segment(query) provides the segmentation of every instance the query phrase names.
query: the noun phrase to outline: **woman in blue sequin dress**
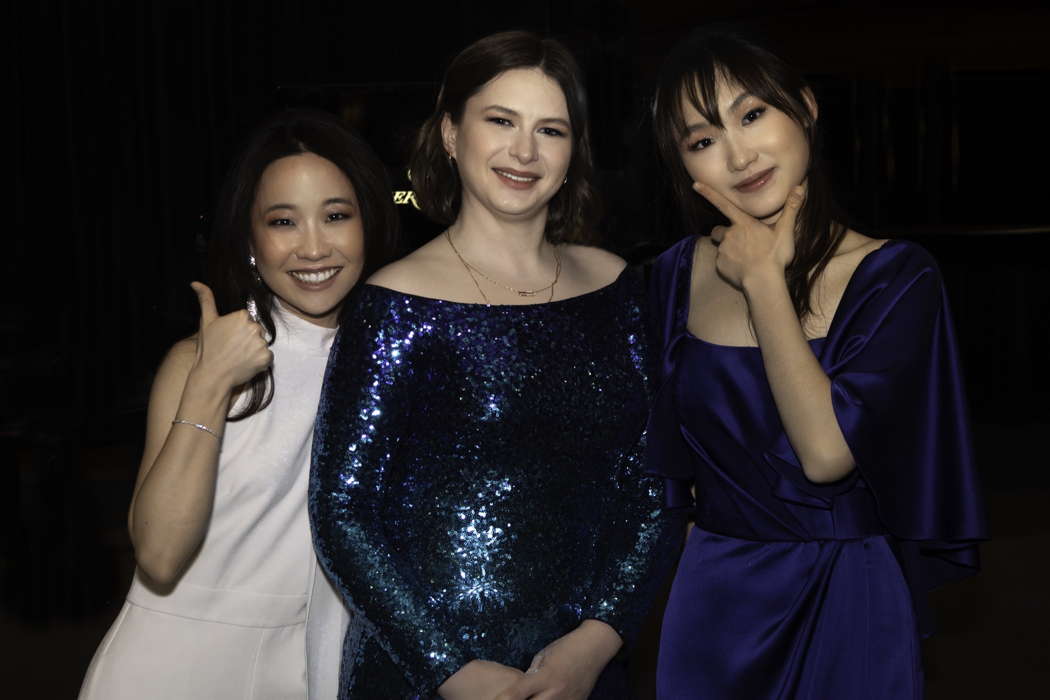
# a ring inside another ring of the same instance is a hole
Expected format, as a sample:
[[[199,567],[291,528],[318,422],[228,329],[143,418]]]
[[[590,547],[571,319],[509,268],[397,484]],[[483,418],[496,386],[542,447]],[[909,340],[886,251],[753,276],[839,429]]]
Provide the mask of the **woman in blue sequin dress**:
[[[449,225],[445,232],[400,261],[377,272],[356,298],[351,321],[342,326],[328,367],[316,430],[310,494],[311,519],[320,560],[356,614],[344,648],[341,697],[521,698],[628,697],[623,666],[613,659],[634,634],[675,552],[675,527],[662,512],[662,483],[644,474],[639,461],[647,412],[646,338],[640,277],[616,256],[586,245],[593,221],[590,151],[584,100],[577,66],[562,45],[520,31],[489,36],[464,50],[448,68],[434,115],[424,124],[411,171],[418,199],[428,214]]]

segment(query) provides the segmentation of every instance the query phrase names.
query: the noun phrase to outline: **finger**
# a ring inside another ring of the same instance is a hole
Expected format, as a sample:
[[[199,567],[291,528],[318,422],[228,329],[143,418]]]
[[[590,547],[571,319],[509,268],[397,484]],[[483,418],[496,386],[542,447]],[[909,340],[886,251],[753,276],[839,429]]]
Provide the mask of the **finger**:
[[[706,199],[722,213],[732,222],[736,224],[741,224],[755,221],[755,219],[735,205],[734,203],[711,187],[701,182],[694,182],[692,187],[695,191]]]
[[[497,695],[495,700],[526,700],[538,692],[542,689],[540,680],[535,674],[524,676]]]
[[[212,290],[207,285],[195,281],[190,284],[197,296],[200,307],[200,326],[202,329],[218,317],[218,315]]]
[[[720,245],[724,238],[727,230],[726,227],[721,226],[717,226],[712,229],[710,236],[712,243],[717,247]]]
[[[783,211],[775,224],[774,229],[777,233],[794,232],[798,214],[804,201],[804,195],[805,189],[801,186],[796,186],[789,195],[785,203]]]

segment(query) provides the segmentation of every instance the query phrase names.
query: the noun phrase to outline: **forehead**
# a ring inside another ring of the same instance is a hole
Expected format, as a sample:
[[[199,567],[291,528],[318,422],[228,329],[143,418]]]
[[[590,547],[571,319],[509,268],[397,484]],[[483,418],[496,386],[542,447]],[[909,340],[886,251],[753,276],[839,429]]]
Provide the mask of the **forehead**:
[[[679,91],[679,106],[683,120],[688,124],[701,120],[707,121],[708,117],[715,117],[728,111],[738,97],[747,91],[736,79],[720,75],[705,85],[698,77],[693,76],[684,81]],[[713,88],[713,95],[709,93]]]
[[[310,152],[277,158],[269,164],[262,173],[257,187],[256,196],[257,200],[287,197],[293,194],[315,194],[319,196],[330,197],[334,193],[353,194],[353,187],[344,172],[330,160]]]
[[[525,113],[537,113],[541,116],[568,119],[567,101],[560,85],[555,80],[538,68],[519,68],[506,71],[493,78],[468,100],[468,103],[481,108],[496,105]]]

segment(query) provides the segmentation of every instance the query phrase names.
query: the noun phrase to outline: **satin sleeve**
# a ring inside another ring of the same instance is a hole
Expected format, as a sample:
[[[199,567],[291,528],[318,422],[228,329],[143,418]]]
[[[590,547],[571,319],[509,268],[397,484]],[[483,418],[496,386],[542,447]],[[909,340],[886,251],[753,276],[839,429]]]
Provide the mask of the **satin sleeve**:
[[[382,516],[384,502],[394,499],[388,488],[387,474],[395,470],[399,444],[405,438],[400,428],[410,422],[413,392],[419,387],[419,347],[423,337],[395,301],[384,300],[376,289],[366,286],[340,329],[330,355],[315,428],[309,496],[309,514],[319,560],[354,614],[364,616],[368,630],[415,690],[424,696],[432,695],[445,680],[473,658],[467,649],[459,645],[436,609],[428,604],[426,589],[388,539]]]
[[[971,439],[960,358],[944,287],[936,263],[924,249],[910,242],[894,241],[869,264],[859,268],[847,289],[819,358],[831,381],[831,397],[837,422],[854,458],[856,473],[836,484],[822,485],[805,481],[800,468],[791,470],[794,484],[814,497],[829,499],[861,483],[872,492],[881,524],[897,541],[898,557],[915,593],[976,572],[978,564],[976,542],[988,536]],[[766,455],[770,463],[799,463],[782,434]]]
[[[681,431],[672,378],[673,364],[677,345],[684,337],[688,308],[687,291],[690,261],[694,243],[691,238],[684,238],[655,260],[650,271],[648,302],[649,335],[654,359],[652,364],[653,400],[648,426],[645,457],[648,471],[664,478],[664,503],[666,507],[680,511],[685,517],[693,512],[694,500],[691,491],[695,473],[692,452]]]

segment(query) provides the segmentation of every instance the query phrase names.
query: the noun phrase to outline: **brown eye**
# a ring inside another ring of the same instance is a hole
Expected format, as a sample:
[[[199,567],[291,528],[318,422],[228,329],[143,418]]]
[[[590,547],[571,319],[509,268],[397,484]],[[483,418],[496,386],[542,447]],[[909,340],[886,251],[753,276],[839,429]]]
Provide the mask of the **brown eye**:
[[[751,123],[756,120],[766,112],[766,108],[763,107],[750,110],[744,115],[742,121],[745,125]]]
[[[686,148],[690,151],[696,152],[708,148],[713,142],[713,138],[705,137],[690,143]]]

